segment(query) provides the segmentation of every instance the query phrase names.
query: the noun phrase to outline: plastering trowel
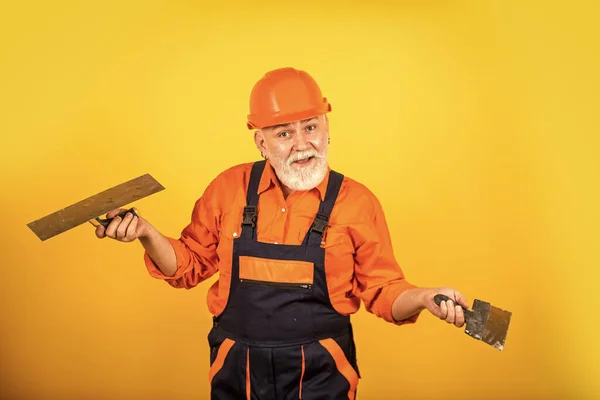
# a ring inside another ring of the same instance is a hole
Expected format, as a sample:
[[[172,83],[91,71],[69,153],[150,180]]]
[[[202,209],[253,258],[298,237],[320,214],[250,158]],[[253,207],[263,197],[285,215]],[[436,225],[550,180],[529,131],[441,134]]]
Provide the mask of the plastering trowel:
[[[110,211],[163,190],[165,188],[147,173],[136,178],[110,188],[30,223],[26,225],[43,241],[90,221],[93,225],[101,224],[106,227],[112,219],[101,219],[100,216]],[[128,211],[136,215],[132,208],[120,214],[122,217]]]
[[[503,350],[512,313],[491,305],[490,303],[475,299],[471,310],[468,310],[461,306],[464,312],[466,324],[465,333],[474,338],[482,341],[501,351]],[[442,301],[453,300],[443,294],[439,294],[434,297],[434,302],[439,306]]]

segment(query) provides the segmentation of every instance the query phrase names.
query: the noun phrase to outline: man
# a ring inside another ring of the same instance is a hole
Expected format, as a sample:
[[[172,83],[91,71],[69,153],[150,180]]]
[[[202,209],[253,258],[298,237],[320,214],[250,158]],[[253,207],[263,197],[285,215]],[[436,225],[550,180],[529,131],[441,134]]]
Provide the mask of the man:
[[[268,73],[254,85],[250,98],[249,129],[254,130],[254,140],[265,160],[236,166],[223,172],[211,182],[194,207],[190,223],[183,230],[180,239],[167,238],[143,218],[128,213],[122,218],[115,209],[106,216],[114,219],[106,229],[99,225],[95,235],[130,242],[138,238],[145,250],[145,263],[151,276],[164,280],[173,287],[190,289],[219,271],[219,279],[209,290],[208,307],[215,320],[208,338],[211,350],[209,379],[212,399],[354,399],[359,376],[350,316],[357,311],[361,300],[368,311],[393,324],[414,323],[422,310],[426,309],[436,316],[459,327],[465,323],[462,309],[451,301],[434,304],[433,297],[440,292],[467,308],[467,303],[461,294],[451,288],[419,288],[408,282],[394,258],[387,225],[380,203],[365,186],[328,168],[329,126],[327,114],[332,109],[316,82],[306,72],[283,67]]]

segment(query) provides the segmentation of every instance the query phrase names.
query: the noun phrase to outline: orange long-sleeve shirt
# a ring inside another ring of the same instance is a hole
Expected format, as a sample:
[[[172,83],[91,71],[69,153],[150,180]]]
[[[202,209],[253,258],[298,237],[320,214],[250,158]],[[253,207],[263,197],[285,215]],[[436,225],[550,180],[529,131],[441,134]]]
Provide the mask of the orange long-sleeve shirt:
[[[340,314],[348,315],[358,311],[362,299],[367,310],[389,322],[397,324],[416,322],[417,315],[402,321],[394,321],[391,312],[392,304],[400,293],[415,286],[407,281],[394,256],[388,228],[381,205],[373,193],[363,185],[345,176],[321,245],[325,250],[326,275],[329,295],[333,306]],[[230,286],[233,240],[240,235],[243,209],[246,204],[246,194],[252,163],[246,163],[226,170],[213,180],[195,204],[190,222],[183,230],[179,239],[168,238],[175,251],[177,262],[177,271],[173,277],[164,276],[146,252],[144,256],[145,264],[151,276],[164,280],[173,287],[190,289],[219,271],[219,278],[208,291],[208,310],[217,317],[226,305]],[[305,236],[325,195],[328,181],[327,176],[319,186],[309,191],[293,193],[285,199],[279,182],[268,161],[258,188],[259,195],[257,229],[257,241],[279,244],[300,245]]]

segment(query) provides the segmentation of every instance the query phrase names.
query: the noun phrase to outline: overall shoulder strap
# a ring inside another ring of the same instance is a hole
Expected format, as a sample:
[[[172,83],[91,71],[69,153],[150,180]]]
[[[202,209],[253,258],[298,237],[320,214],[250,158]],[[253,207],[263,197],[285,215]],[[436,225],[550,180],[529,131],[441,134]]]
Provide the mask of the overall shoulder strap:
[[[258,201],[259,197],[257,193],[262,174],[267,161],[263,160],[253,164],[248,185],[246,197],[246,206],[244,207],[243,218],[241,226],[242,229],[240,238],[256,240],[256,233],[257,211]]]
[[[312,224],[305,237],[304,241],[304,245],[320,247],[323,235],[328,225],[330,216],[338,196],[344,177],[343,175],[335,171],[331,170],[324,200],[320,204],[318,212]]]

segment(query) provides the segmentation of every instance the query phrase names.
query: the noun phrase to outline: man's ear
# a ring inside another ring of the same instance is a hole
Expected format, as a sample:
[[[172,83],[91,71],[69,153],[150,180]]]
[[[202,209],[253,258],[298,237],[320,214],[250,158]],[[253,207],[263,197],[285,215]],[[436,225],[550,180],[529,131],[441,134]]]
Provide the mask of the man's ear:
[[[254,137],[255,143],[257,147],[262,154],[264,154],[266,150],[264,134],[261,130],[256,130],[254,134]]]

